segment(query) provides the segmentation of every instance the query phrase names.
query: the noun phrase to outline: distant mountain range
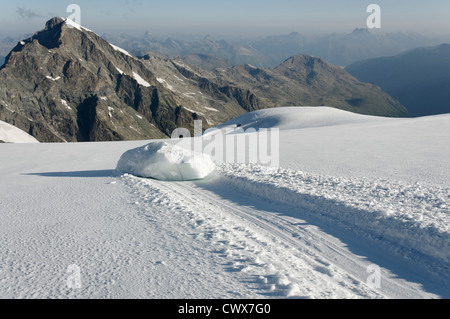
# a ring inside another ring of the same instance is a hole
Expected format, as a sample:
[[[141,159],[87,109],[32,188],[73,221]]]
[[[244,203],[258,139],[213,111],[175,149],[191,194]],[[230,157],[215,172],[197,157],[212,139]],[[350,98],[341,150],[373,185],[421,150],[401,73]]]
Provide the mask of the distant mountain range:
[[[353,64],[345,69],[361,81],[371,83],[379,86],[406,106],[411,115],[416,116],[432,115],[446,113],[450,113],[450,44],[442,44],[442,45],[411,50],[395,56],[371,59]]]
[[[312,106],[325,105],[364,114],[391,116],[406,116],[407,112],[403,105],[376,86],[360,82],[341,68],[329,64],[322,59],[304,55],[293,56],[275,68],[258,68],[248,64],[211,70],[205,70],[190,66],[182,59],[165,59],[150,53],[138,59],[123,49],[109,43],[93,32],[65,19],[55,18],[46,23],[45,29],[18,43],[6,58],[6,62],[0,69],[0,119],[21,129],[43,142],[109,141],[160,138],[168,137],[175,128],[184,127],[192,130],[194,120],[202,120],[205,127],[219,124],[247,112],[271,107],[286,106]]]
[[[110,42],[116,44],[139,56],[147,54],[158,54],[165,57],[182,57],[200,54],[213,56],[218,59],[223,59],[229,65],[249,64],[259,67],[275,67],[291,56],[303,54],[320,57],[335,65],[345,66],[358,61],[376,57],[394,55],[413,48],[440,44],[440,40],[415,34],[392,33],[382,34],[375,34],[366,29],[355,29],[352,33],[334,34],[324,36],[308,37],[295,32],[285,35],[271,36],[256,40],[252,39],[237,41],[231,41],[217,40],[209,36],[199,41],[189,41],[171,38],[163,39],[155,37],[148,33],[140,37],[125,35],[116,37],[108,35],[103,36]],[[208,64],[198,64],[199,67],[212,69]],[[197,58],[197,62],[203,62]]]
[[[429,37],[417,34],[393,33],[380,34],[372,33],[367,29],[359,28],[350,33],[337,33],[321,36],[306,36],[296,32],[284,35],[269,36],[257,39],[235,40],[227,40],[215,39],[208,35],[197,40],[174,38],[163,38],[154,36],[148,32],[141,36],[124,34],[119,36],[106,35],[101,36],[107,41],[125,49],[136,56],[143,56],[148,54],[168,58],[180,57],[196,66],[206,69],[212,69],[216,67],[229,67],[242,64],[249,64],[259,67],[276,67],[289,57],[302,54],[310,55],[323,58],[329,63],[340,66],[346,66],[355,62],[372,58],[395,55],[414,48],[437,45],[448,40],[448,37],[443,40],[433,37]],[[0,40],[0,56],[6,56],[20,40],[31,37],[31,35],[26,35],[20,38],[8,37]]]

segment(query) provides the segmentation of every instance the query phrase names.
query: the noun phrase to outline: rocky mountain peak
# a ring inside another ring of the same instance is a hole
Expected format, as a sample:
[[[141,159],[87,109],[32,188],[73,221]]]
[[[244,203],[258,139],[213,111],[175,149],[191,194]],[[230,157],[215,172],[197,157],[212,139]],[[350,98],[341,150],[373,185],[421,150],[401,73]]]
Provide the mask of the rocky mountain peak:
[[[46,22],[45,29],[45,30],[49,30],[55,28],[53,27],[59,26],[64,23],[65,23],[67,19],[65,18],[57,17],[55,17]]]
[[[229,85],[221,85],[202,77],[197,77],[190,81],[184,80],[183,72],[190,75],[189,67],[175,67],[174,63],[157,58],[139,59],[122,49],[106,41],[93,32],[69,20],[58,18],[53,18],[47,22],[45,28],[26,40],[20,42],[8,56],[4,65],[0,71],[0,119],[12,124],[31,134],[43,142],[64,142],[145,139],[169,137],[175,128],[182,127],[192,129],[195,120],[203,120],[205,128],[210,123],[220,123],[243,113],[256,102],[250,93]]]
[[[20,42],[10,53],[0,71],[0,120],[14,125],[44,142],[106,141],[148,139],[169,137],[174,129],[181,127],[193,130],[194,120],[202,120],[205,128],[211,125],[217,125],[246,112],[269,107],[300,105],[329,105],[362,113],[393,115],[403,114],[402,106],[378,89],[362,84],[339,68],[330,66],[321,59],[308,56],[294,56],[275,69],[261,69],[250,66],[223,69],[222,71],[208,71],[191,67],[180,60],[163,59],[154,56],[138,59],[119,47],[111,44],[93,32],[67,19],[53,18],[47,22],[45,28],[26,40]]]

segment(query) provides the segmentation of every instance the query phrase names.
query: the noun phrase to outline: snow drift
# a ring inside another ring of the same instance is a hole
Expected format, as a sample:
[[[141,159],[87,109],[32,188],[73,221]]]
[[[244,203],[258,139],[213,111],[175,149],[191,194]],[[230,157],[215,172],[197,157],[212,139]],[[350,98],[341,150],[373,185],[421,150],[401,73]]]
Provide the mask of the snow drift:
[[[215,164],[209,156],[197,153],[166,142],[154,142],[145,146],[128,151],[121,156],[117,166],[116,171],[121,174],[129,173],[136,176],[156,179],[166,181],[183,181],[203,179],[212,173],[215,168]]]

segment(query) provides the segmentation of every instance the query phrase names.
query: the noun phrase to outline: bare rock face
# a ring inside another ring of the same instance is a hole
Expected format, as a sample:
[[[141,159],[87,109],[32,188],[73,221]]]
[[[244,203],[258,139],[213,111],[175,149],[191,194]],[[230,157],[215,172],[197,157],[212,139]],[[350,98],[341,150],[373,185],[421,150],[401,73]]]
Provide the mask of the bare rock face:
[[[376,86],[359,81],[341,68],[329,64],[322,59],[305,55],[298,55],[290,58],[274,69],[268,68],[257,68],[250,65],[242,65],[227,69],[218,69],[214,71],[217,78],[227,80],[259,98],[257,108],[268,108],[280,106],[329,106],[361,114],[397,117],[408,116],[407,111],[403,105]],[[247,101],[253,99],[247,96]]]
[[[118,50],[92,32],[60,18],[55,18],[47,22],[45,29],[37,33],[29,39],[18,44],[6,58],[6,62],[0,71],[0,119],[10,123],[28,132],[42,142],[106,141],[157,138],[163,138],[170,129],[167,123],[173,122],[175,126],[182,116],[193,119],[194,113],[182,113],[175,111],[181,106],[177,104],[171,94],[144,65],[141,61]],[[166,123],[162,123],[161,118],[166,118]]]
[[[166,59],[148,55],[143,58],[134,57],[104,40],[93,32],[65,19],[55,18],[47,22],[45,29],[36,33],[29,39],[19,42],[6,58],[0,70],[0,119],[21,129],[43,142],[110,141],[166,138],[178,127],[193,129],[194,120],[202,120],[205,127],[219,124],[247,112],[270,107],[300,105],[327,105],[366,114],[397,116],[407,115],[403,106],[377,87],[360,82],[341,69],[330,65],[320,59],[304,56],[292,57],[276,69],[260,69],[245,65],[232,68],[207,71],[186,65],[183,61]]]

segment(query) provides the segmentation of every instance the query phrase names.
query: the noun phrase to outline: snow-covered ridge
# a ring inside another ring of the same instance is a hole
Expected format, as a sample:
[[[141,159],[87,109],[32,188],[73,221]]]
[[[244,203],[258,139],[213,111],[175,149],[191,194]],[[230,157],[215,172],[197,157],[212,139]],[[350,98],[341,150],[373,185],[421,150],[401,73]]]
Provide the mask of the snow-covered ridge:
[[[379,121],[384,120],[389,120],[389,118],[364,115],[354,113],[330,107],[323,106],[319,107],[294,107],[283,107],[260,110],[244,114],[219,126],[218,128],[233,125],[239,125],[243,128],[278,128],[281,130],[285,130],[329,126]]]
[[[84,31],[93,32],[93,31],[80,25],[72,20],[67,18],[63,18],[65,23],[68,28],[74,28],[80,31]],[[126,55],[132,57],[132,55],[127,51],[117,46],[110,43],[109,43],[113,49]]]
[[[120,52],[128,56],[132,57],[132,55],[127,51],[121,48],[110,43],[109,43],[115,50]]]
[[[93,32],[93,31],[86,28],[80,25],[72,20],[67,18],[63,18],[65,22],[66,25],[70,28],[74,28],[80,31],[84,31]]]
[[[9,124],[2,121],[0,121],[0,140],[7,143],[40,143],[35,138],[25,132],[14,126]]]

